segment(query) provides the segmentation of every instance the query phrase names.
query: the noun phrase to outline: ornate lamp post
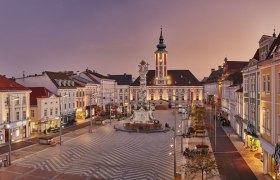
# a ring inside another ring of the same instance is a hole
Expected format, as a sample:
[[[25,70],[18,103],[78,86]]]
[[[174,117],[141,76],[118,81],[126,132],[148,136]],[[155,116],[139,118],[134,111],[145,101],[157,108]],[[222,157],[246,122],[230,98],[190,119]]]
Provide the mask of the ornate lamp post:
[[[59,101],[61,97],[62,98],[62,102],[60,108],[60,117],[61,115],[60,122],[60,140],[59,144],[62,145],[62,114],[64,102],[63,104],[63,98],[68,96],[69,95],[64,95],[59,98]]]

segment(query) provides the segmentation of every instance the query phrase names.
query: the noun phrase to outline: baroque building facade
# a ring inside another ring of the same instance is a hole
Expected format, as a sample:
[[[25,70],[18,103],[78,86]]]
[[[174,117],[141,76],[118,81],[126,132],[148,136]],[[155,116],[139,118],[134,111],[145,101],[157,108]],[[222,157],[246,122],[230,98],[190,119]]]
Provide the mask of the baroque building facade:
[[[184,106],[197,104],[202,104],[203,96],[203,86],[193,74],[188,70],[168,70],[168,52],[165,46],[161,28],[161,31],[159,39],[159,43],[155,52],[155,70],[148,70],[146,77],[147,95],[147,99],[150,103],[159,104],[166,102],[173,106],[179,105]],[[139,99],[139,95],[140,77],[138,77],[132,84],[130,87],[130,100],[132,104],[137,104]]]

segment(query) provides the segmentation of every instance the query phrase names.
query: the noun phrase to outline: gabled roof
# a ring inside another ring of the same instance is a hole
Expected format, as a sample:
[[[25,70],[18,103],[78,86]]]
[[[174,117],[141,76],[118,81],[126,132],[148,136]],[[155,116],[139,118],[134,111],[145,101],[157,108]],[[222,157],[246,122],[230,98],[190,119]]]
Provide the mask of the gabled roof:
[[[228,67],[228,70],[241,69],[249,64],[248,63],[247,61],[227,61],[226,63]]]
[[[222,76],[223,70],[223,68],[219,68],[221,69],[215,70],[212,72],[211,73],[206,81],[206,83],[209,83],[218,82],[218,79]]]
[[[280,44],[280,33],[278,36],[274,41],[270,47],[269,52],[267,56],[267,60],[268,59],[272,58],[273,54],[275,51],[276,50],[279,48]]]
[[[107,76],[105,76],[94,71],[92,71],[87,69],[85,72],[86,72],[101,79],[111,79]]]
[[[69,77],[74,81],[76,86],[79,87],[84,87],[88,84],[98,84],[94,82],[89,80],[77,75],[74,75]]]
[[[0,75],[0,91],[23,91],[30,90],[30,89],[26,87],[21,85],[22,84],[19,84],[13,80],[9,79],[4,76]]]
[[[260,43],[272,37],[268,35],[263,35],[259,41],[259,43]]]
[[[194,75],[188,70],[168,70],[167,73],[168,77],[169,76],[171,83],[168,85],[165,86],[202,86],[202,85]],[[147,74],[147,80],[146,78],[147,84],[147,86],[155,86],[155,70],[149,70]],[[132,86],[139,86],[140,84],[140,77],[139,77],[133,82]]]
[[[112,79],[116,81],[118,85],[131,85],[132,83],[132,75],[127,74],[123,74],[121,75],[111,75],[107,76],[111,79]]]
[[[46,88],[44,87],[29,87],[31,90],[32,91],[30,95],[30,105],[37,105],[37,98],[48,98],[52,96],[53,95],[57,97],[60,97]]]
[[[76,89],[75,84],[66,73],[60,72],[55,72],[45,71],[44,73],[48,74],[47,75],[51,80],[57,88],[64,89]]]
[[[253,59],[255,59],[259,61],[259,50],[258,48],[253,57]]]
[[[227,77],[225,80],[226,82],[226,80],[231,81],[233,82],[232,86],[240,84],[243,82],[243,76],[241,72],[239,71],[234,73],[233,73],[228,76]]]
[[[100,84],[100,82],[96,81],[98,80],[94,78],[89,72],[86,71],[82,73],[84,74],[84,75],[90,79],[90,81],[94,82],[96,84]]]

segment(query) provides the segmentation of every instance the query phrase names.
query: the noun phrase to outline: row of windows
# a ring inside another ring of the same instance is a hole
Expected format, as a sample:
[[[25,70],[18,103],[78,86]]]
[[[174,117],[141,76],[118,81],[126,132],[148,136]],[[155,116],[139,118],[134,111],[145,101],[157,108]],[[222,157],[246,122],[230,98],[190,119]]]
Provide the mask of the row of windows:
[[[49,103],[47,102],[43,103],[46,105]],[[58,102],[59,101],[55,101],[56,105]],[[50,103],[51,104],[53,104],[52,100]]]
[[[123,96],[119,96],[119,99],[122,100],[123,98]],[[128,100],[128,96],[125,96],[124,99],[127,100]]]
[[[67,104],[65,102],[64,107],[64,109],[67,109]],[[71,107],[71,103],[69,103],[68,106],[69,110]],[[75,108],[75,104],[74,102],[72,108]]]
[[[49,109],[49,114],[50,116],[53,116],[53,115],[58,115],[58,108],[55,108],[55,112],[53,111],[53,108],[51,108]],[[48,116],[48,109],[44,109],[44,115],[46,117]],[[32,115],[32,112],[31,115]],[[33,112],[34,113],[34,112]],[[53,114],[54,113],[54,114]],[[34,114],[33,114],[34,115]]]
[[[15,98],[16,99],[15,101],[14,99],[15,105],[19,105],[20,103],[20,98]],[[26,96],[23,96],[22,99],[22,104],[25,105],[26,105]],[[6,98],[6,102],[8,102],[9,101],[9,97],[10,98],[10,102],[14,100],[13,99],[14,97],[11,97],[7,96]]]
[[[66,96],[71,97],[71,93],[73,98],[74,96],[75,98],[75,94],[77,93],[73,92],[74,93],[68,92],[69,93],[63,92],[65,93],[60,93],[60,96]]]
[[[22,120],[26,120],[27,116],[26,118],[26,111],[22,111]],[[20,112],[16,112],[16,119],[17,121],[20,120]],[[9,119],[9,115],[7,112],[7,121]]]
[[[119,91],[120,93],[124,92],[127,93],[128,91],[128,89],[123,89],[125,90],[121,89]]]
[[[187,98],[184,97],[186,96],[181,96],[180,100],[186,101],[184,100],[190,100]],[[172,100],[172,96],[168,96],[168,100],[171,101]],[[179,96],[176,96],[175,99],[177,102],[179,100]],[[151,100],[155,100],[153,95],[151,95]],[[159,100],[163,100],[162,95],[158,96],[160,97]],[[197,94],[196,99],[197,100],[199,100],[199,96]],[[134,95],[132,100],[135,100],[135,96]]]

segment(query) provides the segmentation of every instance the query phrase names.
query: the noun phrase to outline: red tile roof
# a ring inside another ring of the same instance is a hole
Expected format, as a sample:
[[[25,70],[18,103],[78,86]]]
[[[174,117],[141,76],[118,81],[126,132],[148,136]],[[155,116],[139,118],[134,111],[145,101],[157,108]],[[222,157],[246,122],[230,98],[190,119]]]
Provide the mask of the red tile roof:
[[[30,104],[33,105],[37,105],[37,98],[47,98],[51,96],[52,95],[59,96],[57,95],[46,88],[44,87],[30,87],[31,91],[32,91],[30,95]]]
[[[28,88],[23,86],[12,80],[7,78],[4,76],[0,75],[0,91],[22,91],[31,90]]]

